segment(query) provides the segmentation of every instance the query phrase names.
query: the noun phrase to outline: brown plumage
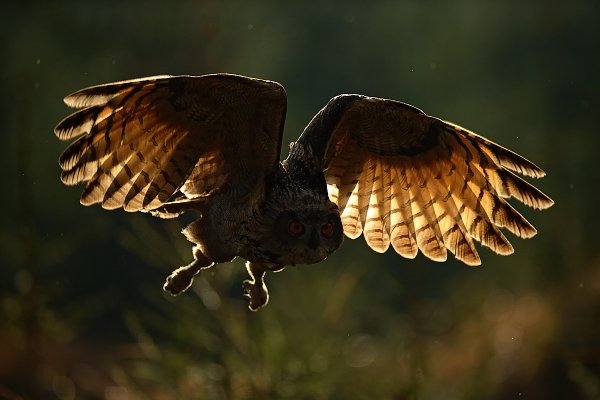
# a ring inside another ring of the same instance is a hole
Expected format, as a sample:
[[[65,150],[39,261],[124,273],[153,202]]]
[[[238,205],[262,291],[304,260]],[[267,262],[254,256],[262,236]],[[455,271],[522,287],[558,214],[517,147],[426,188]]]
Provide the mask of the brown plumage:
[[[85,205],[100,203],[103,208],[147,212],[163,218],[175,217],[188,209],[198,210],[201,216],[183,231],[187,238],[195,244],[193,262],[176,270],[167,280],[164,288],[175,295],[186,289],[200,270],[239,256],[245,258],[252,279],[243,283],[253,311],[269,301],[264,279],[265,271],[282,269],[286,265],[320,262],[340,246],[344,234],[352,239],[363,235],[371,249],[383,253],[391,246],[402,257],[414,258],[419,251],[434,261],[446,261],[448,250],[467,265],[481,264],[473,238],[500,255],[512,254],[513,248],[499,228],[504,228],[519,237],[528,238],[536,234],[535,228],[506,201],[512,197],[536,210],[550,207],[554,201],[516,174],[540,179],[545,172],[525,158],[455,124],[425,114],[417,108],[397,101],[356,95],[341,95],[333,98],[312,120],[291,147],[287,160],[279,160],[286,105],[285,89],[274,82],[227,74],[198,76],[159,76],[95,86],[77,92],[65,98],[66,105],[82,109],[61,121],[54,131],[60,140],[76,139],[59,158],[65,185],[86,184],[80,202]]]

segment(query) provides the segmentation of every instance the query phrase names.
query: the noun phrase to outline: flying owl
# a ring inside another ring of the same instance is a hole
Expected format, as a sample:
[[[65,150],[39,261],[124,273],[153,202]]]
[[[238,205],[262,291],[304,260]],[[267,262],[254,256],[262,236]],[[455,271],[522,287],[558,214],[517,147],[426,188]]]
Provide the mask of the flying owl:
[[[199,217],[182,231],[193,244],[193,262],[178,268],[165,280],[164,289],[175,296],[188,288],[198,271],[242,256],[251,279],[242,283],[252,311],[264,306],[269,298],[264,279],[266,271],[278,271],[289,265],[319,263],[341,246],[344,235],[353,239],[363,235],[371,249],[382,254],[391,246],[402,257],[413,259],[419,251],[434,261],[446,261],[448,251],[468,265],[481,264],[474,240],[504,256],[514,251],[500,227],[523,239],[536,235],[536,229],[506,201],[512,197],[535,209],[549,208],[554,201],[515,173],[538,179],[546,174],[529,160],[456,124],[426,114],[419,109],[398,101],[355,94],[336,95],[315,115],[295,142],[291,143],[287,159],[279,160],[287,102],[284,88],[276,82],[229,74],[215,74],[199,76],[156,76],[95,86],[78,91],[63,99],[67,105],[80,110],[62,120],[54,130],[60,140],[77,139],[60,155],[61,179],[65,185],[86,184],[80,199],[82,205],[100,203],[103,208],[147,213],[162,218],[172,218],[193,209]]]

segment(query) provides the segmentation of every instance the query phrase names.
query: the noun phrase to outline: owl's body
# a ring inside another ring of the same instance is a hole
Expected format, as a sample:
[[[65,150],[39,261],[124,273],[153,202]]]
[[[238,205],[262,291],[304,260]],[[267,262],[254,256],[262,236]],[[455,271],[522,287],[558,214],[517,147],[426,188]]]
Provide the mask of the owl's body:
[[[481,263],[473,239],[501,254],[511,254],[513,248],[498,228],[505,228],[520,237],[531,237],[537,232],[505,199],[512,197],[539,210],[553,205],[552,200],[511,171],[534,177],[544,176],[543,171],[526,159],[457,125],[427,115],[415,107],[396,101],[353,94],[334,97],[311,121],[296,142],[291,144],[288,159],[279,160],[286,104],[284,88],[274,82],[226,74],[198,76],[154,77],[90,87],[65,98],[67,105],[83,109],[61,121],[54,132],[63,140],[79,137],[61,156],[62,180],[67,185],[86,183],[81,204],[101,203],[104,208],[148,212],[161,218],[172,218],[188,210],[196,210],[200,217],[182,231],[195,246],[193,262],[172,272],[164,289],[176,295],[190,286],[194,275],[204,268],[242,256],[252,279],[243,283],[253,311],[269,301],[264,279],[265,271],[278,271],[287,265],[320,263],[341,245],[344,234],[353,239],[363,234],[370,248],[384,253],[391,245],[400,256],[413,259],[419,251],[434,261],[445,261],[448,250],[470,266]]]
[[[276,168],[265,175],[265,191],[260,195],[247,199],[245,203],[232,202],[228,192],[217,193],[206,206],[196,206],[203,216],[191,224],[184,230],[184,234],[194,243],[200,246],[204,255],[216,262],[229,261],[237,255],[251,262],[268,264],[275,268],[280,268],[286,265],[309,264],[321,261],[338,248],[342,241],[343,233],[337,206],[328,199],[326,184],[321,172],[321,182],[302,182],[294,179],[294,172],[286,170],[280,163]],[[290,219],[302,221],[305,232],[290,242],[287,237],[287,224]],[[327,222],[336,227],[331,236],[323,237],[319,229]],[[291,213],[284,215],[290,218],[281,220],[280,213],[285,210]]]

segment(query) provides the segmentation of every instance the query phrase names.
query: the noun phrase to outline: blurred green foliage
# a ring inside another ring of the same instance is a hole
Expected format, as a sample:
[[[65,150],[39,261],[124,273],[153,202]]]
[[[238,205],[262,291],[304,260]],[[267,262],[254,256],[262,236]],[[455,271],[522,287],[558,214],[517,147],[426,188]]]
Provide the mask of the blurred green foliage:
[[[599,3],[593,0],[528,2],[444,1],[331,2],[219,1],[178,2],[62,1],[4,3],[0,19],[2,65],[0,121],[3,143],[0,152],[2,179],[0,246],[0,399],[439,399],[600,399],[600,242],[598,238],[598,127],[600,47]],[[353,92],[402,100],[465,126],[525,155],[545,169],[549,175],[537,184],[557,202],[545,213],[521,209],[540,232],[532,241],[514,240],[516,253],[507,259],[483,250],[484,267],[470,268],[453,261],[437,265],[420,256],[410,262],[391,253],[376,255],[361,240],[349,241],[323,264],[294,267],[270,276],[271,303],[257,314],[248,311],[240,289],[245,272],[241,260],[206,271],[184,295],[174,298],[162,293],[161,284],[172,268],[190,261],[190,246],[179,233],[186,220],[166,221],[78,205],[80,189],[62,187],[56,160],[65,145],[54,138],[52,128],[69,112],[59,99],[76,89],[93,84],[157,74],[201,74],[229,72],[276,80],[285,85],[289,99],[285,141],[293,140],[318,109],[336,94]]]

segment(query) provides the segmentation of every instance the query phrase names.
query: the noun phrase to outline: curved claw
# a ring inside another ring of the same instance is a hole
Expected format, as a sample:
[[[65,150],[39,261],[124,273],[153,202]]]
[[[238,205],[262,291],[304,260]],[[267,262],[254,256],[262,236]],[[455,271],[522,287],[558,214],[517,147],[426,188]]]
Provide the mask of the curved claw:
[[[250,310],[255,311],[264,306],[268,303],[269,297],[268,291],[264,282],[261,278],[261,282],[256,282],[253,280],[247,280],[243,281],[244,296],[249,299],[249,306]]]
[[[264,278],[266,271],[271,271],[276,272],[282,270],[284,266],[251,262],[249,260],[246,264],[246,268],[249,274],[252,279],[243,282],[244,296],[249,299],[249,306],[250,310],[255,311],[264,306],[268,303],[269,297],[268,290],[265,283]]]
[[[193,281],[193,277],[199,272],[200,268],[190,268],[190,265],[179,268],[172,272],[166,279],[163,289],[168,292],[172,295],[178,295],[189,288]]]

